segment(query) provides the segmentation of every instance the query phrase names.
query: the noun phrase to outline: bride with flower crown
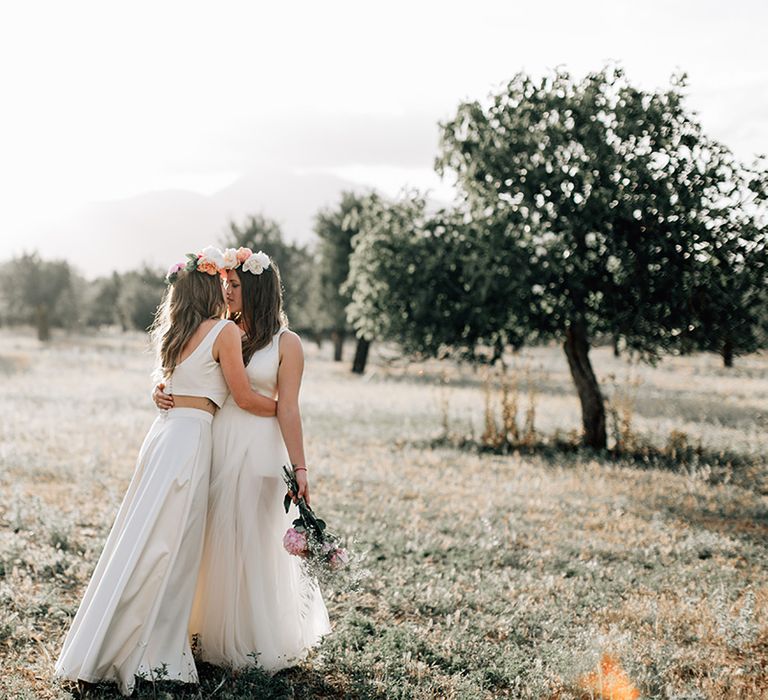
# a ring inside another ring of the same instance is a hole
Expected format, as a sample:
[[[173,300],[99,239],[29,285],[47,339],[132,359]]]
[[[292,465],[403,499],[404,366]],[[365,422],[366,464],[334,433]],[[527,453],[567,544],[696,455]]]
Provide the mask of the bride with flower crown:
[[[243,248],[224,251],[228,312],[241,331],[243,358],[252,388],[266,397],[278,399],[276,417],[264,417],[246,413],[232,399],[227,400],[213,421],[213,450],[205,546],[189,628],[203,661],[235,668],[257,665],[271,672],[296,664],[330,629],[328,614],[316,583],[302,574],[299,561],[283,550],[282,538],[296,516],[283,511],[284,486],[281,467],[293,464],[299,489],[294,498],[310,499],[298,398],[304,362],[300,337],[289,330],[283,308],[280,273],[277,264],[264,253]],[[153,395],[159,408],[176,406],[177,397],[165,394],[158,388]]]
[[[106,680],[116,681],[122,693],[131,694],[138,674],[154,679],[161,668],[161,678],[195,683],[198,679],[188,639],[188,625],[203,548],[211,462],[211,426],[214,412],[226,403],[254,417],[275,416],[276,404],[273,399],[251,389],[243,362],[240,333],[233,322],[222,319],[226,305],[220,278],[225,264],[220,251],[209,247],[169,270],[167,291],[152,330],[160,376],[174,391],[174,407],[155,420],[143,442],[129,486],[55,666],[55,676],[88,685]]]

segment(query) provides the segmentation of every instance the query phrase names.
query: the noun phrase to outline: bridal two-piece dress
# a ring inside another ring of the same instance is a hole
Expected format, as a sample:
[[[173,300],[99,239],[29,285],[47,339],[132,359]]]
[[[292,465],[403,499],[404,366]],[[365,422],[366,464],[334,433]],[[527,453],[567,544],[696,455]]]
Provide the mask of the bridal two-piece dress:
[[[198,678],[189,643],[188,626],[203,546],[212,450],[212,414],[195,408],[173,408],[156,418],[140,449],[135,471],[103,550],[55,666],[56,677],[91,682],[115,680],[124,694],[132,693],[136,675],[195,683]],[[206,397],[221,406],[229,393],[219,365],[212,357],[212,346],[227,321],[218,321],[191,354],[174,369],[171,379],[174,394]]]
[[[257,664],[272,671],[294,664],[330,630],[327,612],[316,585],[302,576],[297,560],[282,549],[282,537],[294,515],[285,515],[282,505],[285,488],[280,476],[282,465],[290,463],[276,418],[260,418],[239,409],[229,394],[219,365],[212,357],[212,345],[227,322],[219,320],[193,352],[174,369],[170,384],[175,395],[204,396],[222,407],[215,419],[202,409],[174,408],[156,418],[140,450],[135,472],[55,666],[56,677],[93,682],[115,680],[124,694],[132,693],[136,676],[196,683],[198,677],[189,642],[191,634],[198,636],[203,660],[235,667]],[[247,369],[253,389],[272,398],[276,392],[279,357],[279,333],[268,347],[255,353]]]
[[[296,664],[330,629],[328,614],[317,585],[302,574],[298,558],[288,554],[282,547],[283,536],[297,515],[295,505],[287,515],[283,508],[285,485],[282,479],[282,466],[291,464],[276,417],[258,417],[240,409],[230,396],[215,417],[213,425],[213,453],[204,554],[190,624],[190,633],[195,635],[201,659],[208,662],[238,668],[257,664],[269,672]],[[253,390],[271,398],[276,397],[281,329],[267,346],[255,352],[246,369]]]

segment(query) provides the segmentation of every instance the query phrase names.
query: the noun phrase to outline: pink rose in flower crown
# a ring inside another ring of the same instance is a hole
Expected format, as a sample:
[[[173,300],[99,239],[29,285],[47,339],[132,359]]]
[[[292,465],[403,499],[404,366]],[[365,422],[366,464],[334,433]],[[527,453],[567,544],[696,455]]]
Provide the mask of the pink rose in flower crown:
[[[185,268],[186,264],[185,262],[177,262],[169,267],[167,274],[167,277],[170,277],[176,274]]]
[[[283,539],[283,545],[287,552],[293,555],[302,556],[306,556],[307,550],[307,536],[305,532],[300,532],[293,528],[289,528],[286,532]]]
[[[243,247],[240,247],[236,252],[237,263],[241,264],[250,257],[253,253],[251,249]]]

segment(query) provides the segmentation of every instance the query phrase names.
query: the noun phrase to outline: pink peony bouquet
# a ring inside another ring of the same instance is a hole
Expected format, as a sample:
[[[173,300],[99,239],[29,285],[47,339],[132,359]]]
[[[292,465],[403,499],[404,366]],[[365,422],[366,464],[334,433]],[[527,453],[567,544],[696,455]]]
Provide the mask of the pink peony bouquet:
[[[283,539],[283,546],[289,554],[304,557],[307,555],[308,547],[308,541],[306,531],[302,530],[300,531],[293,527],[287,530]]]
[[[309,505],[301,497],[297,504],[299,514],[283,537],[283,546],[288,553],[302,558],[305,569],[309,575],[325,583],[337,582],[338,572],[347,568],[350,561],[349,552],[340,544],[340,538],[327,530],[325,521],[317,517]],[[289,491],[296,495],[299,489],[293,470],[283,466],[283,478]],[[284,499],[284,509],[288,514],[293,498],[287,493]]]

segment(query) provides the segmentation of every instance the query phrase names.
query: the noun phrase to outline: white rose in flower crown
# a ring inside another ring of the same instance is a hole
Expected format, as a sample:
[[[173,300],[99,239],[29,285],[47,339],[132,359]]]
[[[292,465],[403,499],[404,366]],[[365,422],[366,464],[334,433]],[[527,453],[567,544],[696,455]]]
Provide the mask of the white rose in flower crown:
[[[226,248],[223,252],[222,256],[223,258],[223,263],[222,267],[226,269],[234,269],[238,264],[237,257],[237,253],[236,249],[232,248]]]
[[[269,268],[271,262],[267,254],[260,251],[250,256],[242,265],[242,269],[253,274],[261,275],[264,270]]]
[[[208,246],[201,251],[202,258],[205,261],[214,263],[217,267],[222,268],[224,267],[224,257],[221,251],[217,248],[213,246]]]
[[[271,261],[268,255],[262,251],[258,251],[253,257],[256,257],[263,269],[268,269],[271,263]]]

